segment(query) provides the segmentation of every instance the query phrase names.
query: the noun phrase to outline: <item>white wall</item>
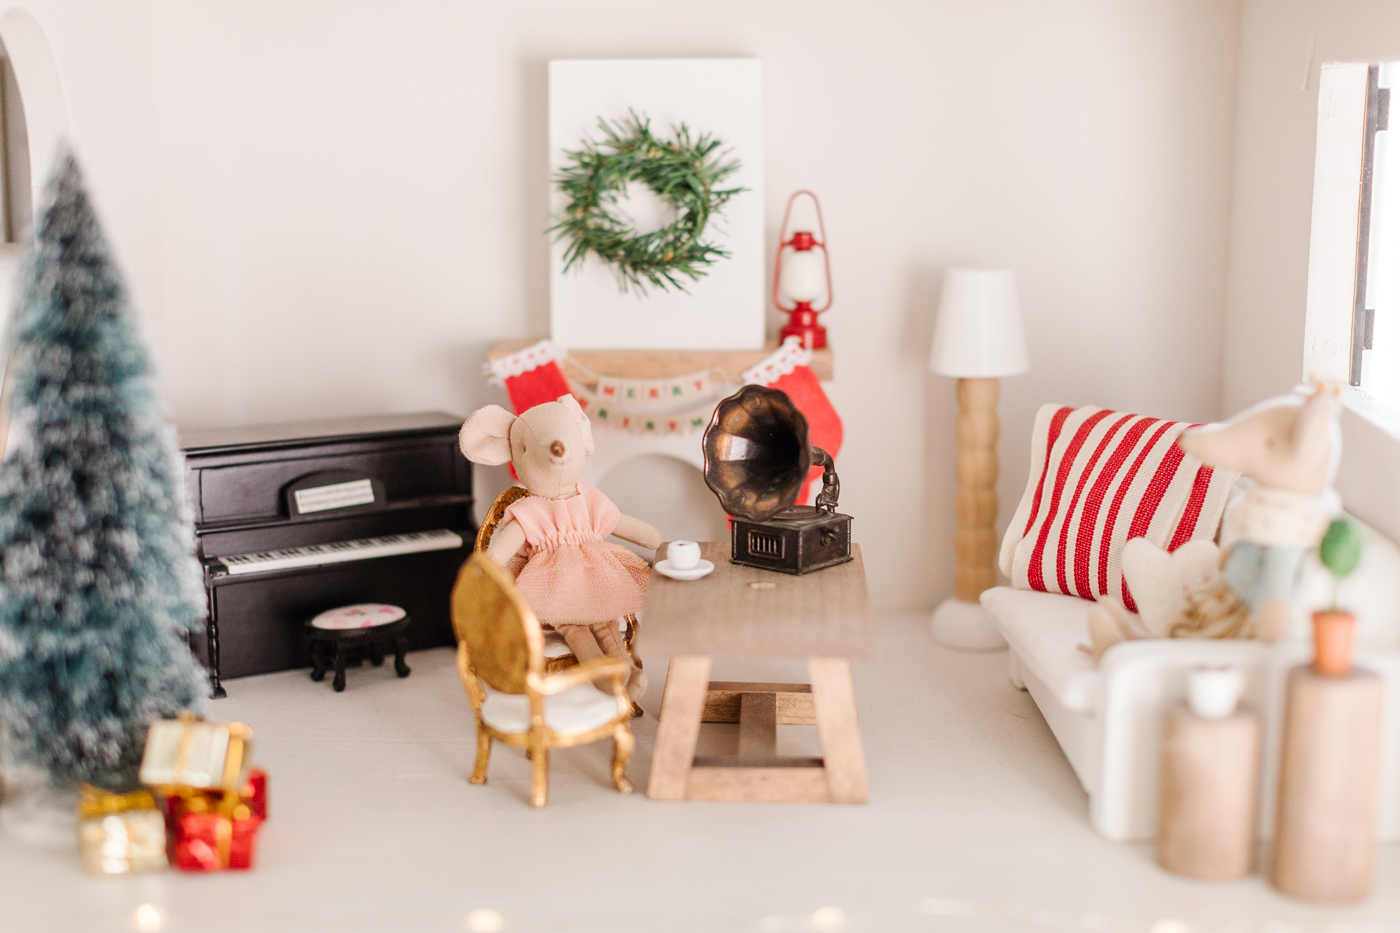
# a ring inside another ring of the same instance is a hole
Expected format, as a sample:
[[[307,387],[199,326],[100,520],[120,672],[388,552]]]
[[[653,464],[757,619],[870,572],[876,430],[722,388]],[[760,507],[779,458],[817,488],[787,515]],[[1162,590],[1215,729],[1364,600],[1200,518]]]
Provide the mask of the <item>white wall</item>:
[[[193,427],[429,407],[461,412],[504,397],[479,376],[485,349],[498,338],[545,334],[547,326],[546,62],[553,57],[758,56],[765,62],[769,244],[788,192],[810,186],[822,196],[831,241],[837,302],[826,320],[838,360],[831,393],[846,422],[842,501],[865,548],[874,598],[882,606],[928,607],[951,591],[953,385],[924,371],[942,268],[967,262],[1010,266],[1019,273],[1034,370],[1003,384],[1003,522],[1024,484],[1029,426],[1040,402],[1095,403],[1178,418],[1207,419],[1218,414],[1239,5],[1218,0],[820,3],[717,2],[706,7],[627,0],[517,4],[483,2],[254,0],[218,5],[169,0],[34,3],[51,32],[70,95],[76,137],[159,354],[166,395],[181,421]]]
[[[76,147],[114,249],[138,304],[146,309],[159,305],[161,297],[161,243],[156,128],[157,118],[152,67],[153,35],[150,3],[140,0],[112,3],[101,0],[0,0],[0,28],[14,17],[31,17],[48,38],[49,51],[57,68]],[[31,166],[37,186],[42,186],[53,152],[49,143],[31,140],[39,151]],[[30,47],[12,49],[22,90],[28,77],[21,56],[32,54]],[[60,115],[45,112],[41,122],[50,127]],[[31,134],[36,128],[37,116],[30,124]]]
[[[1376,61],[1400,59],[1400,5],[1390,0],[1245,0],[1242,11],[1228,303],[1225,321],[1222,408],[1228,413],[1290,389],[1301,377],[1317,120],[1318,68],[1324,61]],[[1400,470],[1400,442],[1386,429],[1349,411],[1343,421],[1345,454],[1337,485],[1349,508],[1395,537],[1400,537],[1400,494],[1393,479]]]

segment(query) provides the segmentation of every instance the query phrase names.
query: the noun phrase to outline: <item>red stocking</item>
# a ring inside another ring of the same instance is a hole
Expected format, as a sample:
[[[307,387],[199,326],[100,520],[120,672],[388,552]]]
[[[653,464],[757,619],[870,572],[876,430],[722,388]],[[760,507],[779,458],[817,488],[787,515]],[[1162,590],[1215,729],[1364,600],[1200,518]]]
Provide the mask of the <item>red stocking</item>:
[[[543,340],[507,357],[489,361],[485,367],[490,380],[504,385],[517,415],[539,404],[554,401],[570,392],[567,381],[558,363],[566,355],[548,340]]]

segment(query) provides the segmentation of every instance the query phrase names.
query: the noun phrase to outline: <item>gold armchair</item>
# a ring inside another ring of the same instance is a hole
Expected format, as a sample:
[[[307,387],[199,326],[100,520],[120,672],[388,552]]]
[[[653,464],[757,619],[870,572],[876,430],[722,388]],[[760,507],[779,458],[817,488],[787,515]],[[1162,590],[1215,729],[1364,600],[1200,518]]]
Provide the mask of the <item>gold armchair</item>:
[[[511,504],[530,494],[524,487],[512,486],[503,491],[493,502],[480,525],[474,547],[476,553],[485,554],[495,531],[504,518],[506,510]],[[547,636],[545,647],[546,671],[551,673],[564,670],[579,663],[577,658],[557,635],[551,638]],[[637,632],[638,622],[635,613],[624,616],[623,641],[639,670],[643,668],[642,661],[633,647]],[[640,707],[634,707],[634,715],[641,715]]]
[[[483,553],[476,553],[463,565],[452,594],[452,619],[458,642],[457,665],[476,720],[478,751],[470,783],[485,784],[493,740],[527,749],[533,765],[531,805],[542,808],[548,799],[548,750],[585,744],[611,736],[614,741],[611,776],[617,791],[628,794],[634,788],[624,773],[634,742],[629,723],[633,708],[624,688],[628,667],[623,659],[602,657],[557,673],[546,672],[543,651],[543,634],[537,619],[502,568]],[[594,679],[611,679],[612,695],[602,693],[593,686]]]

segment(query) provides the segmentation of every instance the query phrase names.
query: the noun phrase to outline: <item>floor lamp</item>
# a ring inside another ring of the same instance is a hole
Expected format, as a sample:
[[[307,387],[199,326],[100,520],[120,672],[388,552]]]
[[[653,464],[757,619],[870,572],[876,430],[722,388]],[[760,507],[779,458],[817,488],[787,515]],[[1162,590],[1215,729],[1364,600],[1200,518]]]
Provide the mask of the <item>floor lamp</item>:
[[[999,467],[996,448],[999,431],[996,409],[1000,377],[1024,373],[1029,367],[1014,275],[1010,270],[954,268],[946,271],[929,362],[930,372],[957,378],[957,475],[954,597],[937,606],[931,621],[934,640],[947,647],[968,650],[990,650],[1007,645],[978,600],[981,593],[997,584],[996,485]]]

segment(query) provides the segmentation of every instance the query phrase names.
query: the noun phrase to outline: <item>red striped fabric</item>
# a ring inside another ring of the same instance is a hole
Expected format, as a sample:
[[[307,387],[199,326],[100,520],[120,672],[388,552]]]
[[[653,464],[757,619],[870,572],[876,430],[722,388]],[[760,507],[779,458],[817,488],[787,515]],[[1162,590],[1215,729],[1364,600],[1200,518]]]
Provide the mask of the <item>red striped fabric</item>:
[[[1113,534],[1117,525],[1117,517],[1129,490],[1132,486],[1145,459],[1160,440],[1163,434],[1173,423],[1167,422],[1157,429],[1151,439],[1141,447],[1129,470],[1119,481],[1116,493],[1113,497],[1102,529],[1100,547],[1102,552],[1111,553]],[[1099,574],[1100,588],[1107,592],[1108,567],[1106,561],[1099,564]]]
[[[1075,584],[1079,592],[1090,592],[1090,582],[1092,536],[1108,482],[1116,472],[1115,461],[1121,461],[1126,455],[1125,451],[1132,445],[1125,436],[1124,441],[1114,445],[1108,455],[1107,466],[1102,469],[1091,487],[1083,507],[1083,518],[1077,533],[1074,566]],[[1132,415],[1125,415],[1116,421],[1096,452],[1095,463],[1105,456],[1105,451],[1123,426],[1137,419]],[[1084,479],[1088,479],[1090,474],[1086,471]]]
[[[1046,460],[1045,468],[1041,471],[1023,536],[1029,534],[1033,523],[1038,513],[1045,480],[1049,465]],[[1073,412],[1073,408],[1063,407],[1055,411],[1048,428],[1048,443],[1053,446],[1057,440],[1064,421]],[[1034,463],[1032,475],[1034,476]]]
[[[1174,551],[1192,537],[1208,492],[1213,475],[1213,468],[1203,465],[1197,471],[1184,514],[1168,547],[1168,551]]]
[[[1130,610],[1137,608],[1122,578],[1120,556],[1124,541],[1141,536],[1170,551],[1195,538],[1214,538],[1232,484],[1239,474],[1208,468],[1176,446],[1176,438],[1191,425],[1086,406],[1076,409],[1048,404],[1039,411],[1032,435],[1032,464],[1026,488],[1001,547],[1001,566],[1015,587],[1092,598],[1110,594],[1119,597]]]
[[[1111,412],[1099,411],[1084,421],[1074,433],[1061,460],[1046,515],[1057,514],[1062,494],[1066,486],[1073,463],[1088,436],[1099,422]],[[1052,525],[1044,522],[1040,528],[1038,539],[1029,569],[1030,584],[1033,589],[1044,590],[1043,567],[1043,557]]]

